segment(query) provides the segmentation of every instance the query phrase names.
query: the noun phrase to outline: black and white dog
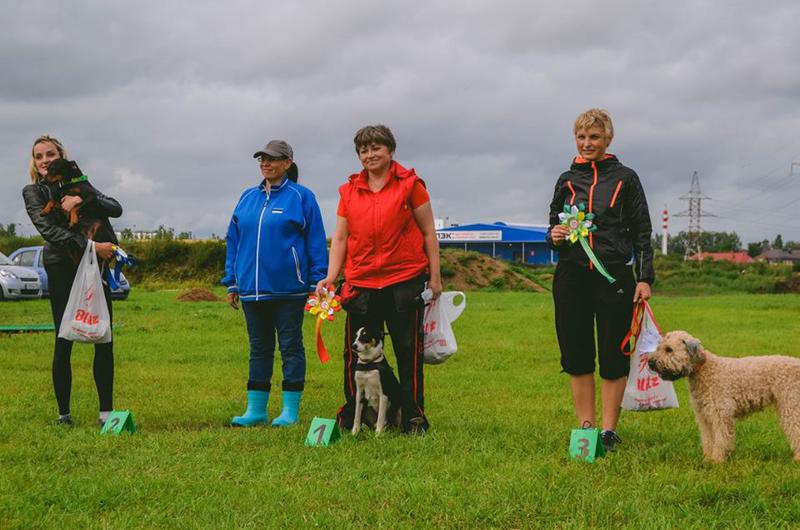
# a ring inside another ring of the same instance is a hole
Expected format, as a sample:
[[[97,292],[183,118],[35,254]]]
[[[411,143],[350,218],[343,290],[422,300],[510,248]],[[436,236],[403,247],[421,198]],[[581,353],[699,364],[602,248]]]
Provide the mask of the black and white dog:
[[[375,434],[379,434],[387,427],[387,421],[394,425],[399,425],[400,406],[400,384],[383,354],[383,333],[376,333],[362,326],[357,332],[352,346],[358,357],[355,369],[356,394],[355,411],[352,434],[356,435],[360,430],[364,408],[363,400],[367,400],[367,406],[377,412],[377,420],[375,424]]]

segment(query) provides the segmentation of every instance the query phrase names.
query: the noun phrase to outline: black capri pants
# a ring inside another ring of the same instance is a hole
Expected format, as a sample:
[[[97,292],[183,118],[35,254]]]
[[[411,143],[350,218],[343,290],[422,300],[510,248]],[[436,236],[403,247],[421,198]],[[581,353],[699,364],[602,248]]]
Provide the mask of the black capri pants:
[[[553,280],[553,293],[557,336],[561,354],[561,365],[564,372],[575,376],[595,373],[595,356],[599,359],[601,379],[613,380],[628,376],[630,357],[621,351],[620,346],[630,327],[633,309],[633,297],[636,285],[631,265],[606,266],[607,271],[617,280],[612,285],[596,270],[570,262],[559,262]],[[595,344],[595,320],[597,332],[597,344]]]

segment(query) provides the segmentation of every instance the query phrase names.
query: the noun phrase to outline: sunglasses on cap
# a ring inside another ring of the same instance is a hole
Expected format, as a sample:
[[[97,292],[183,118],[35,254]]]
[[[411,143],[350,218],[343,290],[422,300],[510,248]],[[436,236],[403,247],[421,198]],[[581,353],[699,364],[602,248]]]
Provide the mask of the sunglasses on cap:
[[[259,155],[258,159],[260,163],[269,162],[283,161],[289,159],[286,157],[277,157],[266,155]]]

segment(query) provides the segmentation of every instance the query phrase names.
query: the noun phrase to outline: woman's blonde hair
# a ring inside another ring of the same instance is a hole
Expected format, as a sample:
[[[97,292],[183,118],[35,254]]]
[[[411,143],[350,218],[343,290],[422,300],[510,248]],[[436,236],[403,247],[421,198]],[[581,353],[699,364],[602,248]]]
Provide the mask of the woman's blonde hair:
[[[29,164],[29,172],[32,183],[36,183],[41,176],[36,168],[33,150],[39,143],[50,143],[54,145],[58,151],[61,158],[68,159],[67,153],[61,142],[57,139],[48,135],[44,135],[37,138],[34,142],[31,149],[31,156]]]
[[[609,140],[613,139],[614,133],[612,121],[609,112],[603,109],[593,108],[581,113],[576,119],[574,125],[573,134],[576,134],[578,130],[582,129],[587,130],[594,127],[602,128]]]

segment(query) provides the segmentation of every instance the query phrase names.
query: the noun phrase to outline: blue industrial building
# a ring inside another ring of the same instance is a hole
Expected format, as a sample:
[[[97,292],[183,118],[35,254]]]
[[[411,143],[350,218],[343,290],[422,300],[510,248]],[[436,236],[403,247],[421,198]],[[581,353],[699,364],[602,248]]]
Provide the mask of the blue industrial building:
[[[558,254],[547,247],[546,240],[547,226],[514,225],[501,222],[490,224],[481,223],[443,228],[436,230],[440,248],[457,248],[479,252],[508,261],[544,265],[558,263]]]

